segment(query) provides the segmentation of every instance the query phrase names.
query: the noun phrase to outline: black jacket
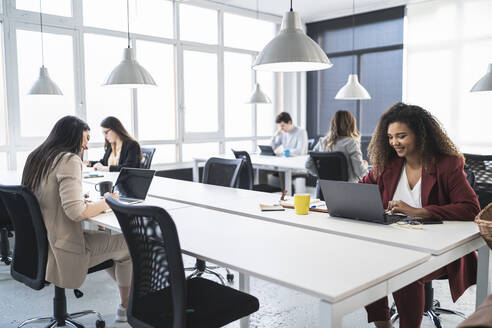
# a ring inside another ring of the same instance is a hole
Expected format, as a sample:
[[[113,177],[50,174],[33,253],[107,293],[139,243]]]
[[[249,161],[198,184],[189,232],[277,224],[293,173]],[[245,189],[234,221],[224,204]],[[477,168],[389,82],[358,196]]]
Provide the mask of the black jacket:
[[[124,167],[136,168],[140,168],[141,149],[138,142],[129,140],[130,141],[123,142],[121,149],[118,165],[113,165],[109,166],[109,171],[114,172],[119,171]],[[108,147],[102,159],[98,161],[90,161],[90,167],[94,166],[95,164],[99,162],[105,166],[108,166],[108,159],[112,151],[111,147]]]

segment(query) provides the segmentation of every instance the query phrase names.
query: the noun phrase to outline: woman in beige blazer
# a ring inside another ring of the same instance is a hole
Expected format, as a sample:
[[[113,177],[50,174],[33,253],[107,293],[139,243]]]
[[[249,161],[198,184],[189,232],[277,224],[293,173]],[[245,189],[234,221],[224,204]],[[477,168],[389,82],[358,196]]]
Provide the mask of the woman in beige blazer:
[[[72,289],[80,287],[86,276],[89,268],[110,259],[114,259],[115,265],[107,271],[118,284],[121,299],[121,303],[117,310],[116,321],[126,321],[126,310],[130,289],[132,270],[129,252],[123,235],[108,235],[104,233],[91,231],[84,231],[81,222],[97,215],[109,208],[105,200],[94,202],[86,202],[83,197],[82,182],[82,170],[83,164],[81,158],[83,152],[87,147],[90,136],[89,126],[83,121],[73,116],[66,116],[58,121],[45,141],[30,154],[23,171],[22,184],[31,189],[37,198],[42,212],[48,236],[49,245],[46,275],[46,280],[59,287]],[[117,195],[107,193],[105,197],[117,197]]]

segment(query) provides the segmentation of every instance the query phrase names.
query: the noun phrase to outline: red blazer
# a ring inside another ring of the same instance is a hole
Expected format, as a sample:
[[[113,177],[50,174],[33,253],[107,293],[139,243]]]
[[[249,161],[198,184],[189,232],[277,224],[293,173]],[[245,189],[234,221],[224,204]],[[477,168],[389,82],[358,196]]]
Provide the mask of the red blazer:
[[[430,212],[437,218],[444,220],[455,220],[472,221],[480,210],[478,199],[466,178],[463,159],[457,156],[443,155],[436,158],[435,162],[422,170],[421,179],[421,196],[422,206]],[[447,265],[446,269],[453,301],[457,300],[468,287],[476,283],[477,257],[475,251]],[[364,183],[377,184],[381,194],[384,208],[388,207],[388,203],[393,197],[403,168],[404,160],[398,157],[391,161],[380,175],[376,177],[372,170],[359,182]]]

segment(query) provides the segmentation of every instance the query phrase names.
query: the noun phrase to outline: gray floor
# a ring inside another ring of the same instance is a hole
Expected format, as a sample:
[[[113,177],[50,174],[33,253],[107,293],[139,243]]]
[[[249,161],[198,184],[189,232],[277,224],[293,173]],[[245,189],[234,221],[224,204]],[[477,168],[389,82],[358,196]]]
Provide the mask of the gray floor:
[[[251,327],[281,327],[285,328],[304,327],[318,327],[318,301],[314,298],[252,277],[251,282],[251,293],[260,299],[260,310],[251,317]],[[8,267],[0,263],[0,328],[14,328],[25,319],[37,316],[45,316],[52,313],[52,306],[53,288],[49,286],[40,291],[35,291],[13,280],[10,276]],[[115,284],[104,272],[99,272],[89,276],[81,289],[86,295],[80,299],[76,299],[71,291],[67,291],[68,312],[74,312],[89,309],[95,309],[102,313],[109,327],[130,327],[126,324],[111,324],[118,304],[118,296]],[[472,312],[475,306],[475,287],[470,288],[460,299],[456,304],[452,304],[447,281],[438,281],[434,283],[436,296],[445,308],[458,309],[468,315]],[[344,317],[343,327],[373,327],[367,323],[365,312],[362,308]],[[444,316],[442,320],[443,327],[455,327],[461,320],[456,316]],[[95,317],[88,317],[79,321],[88,327],[94,327]],[[429,320],[425,317],[422,327],[432,327]],[[189,265],[193,264],[193,259],[185,257],[185,264]],[[227,327],[239,327],[239,323],[233,323]],[[44,325],[32,325],[29,327],[44,327]],[[237,289],[237,278],[235,285]]]

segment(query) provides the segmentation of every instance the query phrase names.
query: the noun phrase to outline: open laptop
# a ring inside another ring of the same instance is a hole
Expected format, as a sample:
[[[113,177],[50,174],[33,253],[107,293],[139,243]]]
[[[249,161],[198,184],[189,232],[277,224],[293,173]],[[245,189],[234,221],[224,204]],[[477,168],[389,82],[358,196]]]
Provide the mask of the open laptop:
[[[383,207],[379,187],[375,184],[367,184],[351,183],[343,181],[320,180],[320,185],[330,216],[334,216],[372,222],[382,224],[391,224],[403,220],[411,218],[401,214],[387,214]]]
[[[119,201],[127,203],[136,203],[143,202],[145,199],[151,184],[154,175],[156,170],[141,169],[137,168],[122,168],[114,186],[114,190],[119,192]]]
[[[272,156],[276,156],[276,155],[273,149],[270,145],[258,145],[258,146],[260,149],[260,155]]]

